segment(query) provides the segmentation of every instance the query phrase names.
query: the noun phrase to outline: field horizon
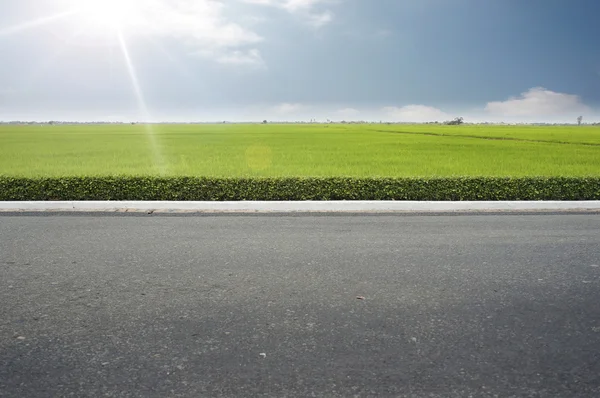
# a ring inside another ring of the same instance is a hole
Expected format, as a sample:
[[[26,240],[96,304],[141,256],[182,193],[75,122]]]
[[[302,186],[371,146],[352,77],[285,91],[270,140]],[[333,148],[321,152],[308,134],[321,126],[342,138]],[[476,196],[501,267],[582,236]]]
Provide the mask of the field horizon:
[[[449,126],[425,124],[265,124],[99,124],[65,125],[0,125],[0,175],[22,177],[119,176],[278,177],[444,177],[474,176],[513,177],[600,176],[600,128],[596,126],[523,126],[477,125]]]

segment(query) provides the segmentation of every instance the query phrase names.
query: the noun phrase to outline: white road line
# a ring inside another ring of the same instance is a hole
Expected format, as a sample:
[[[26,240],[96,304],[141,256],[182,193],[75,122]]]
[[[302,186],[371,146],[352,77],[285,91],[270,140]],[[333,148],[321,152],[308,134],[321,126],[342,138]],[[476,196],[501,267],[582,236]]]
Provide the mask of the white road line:
[[[453,202],[415,201],[338,201],[266,202],[200,202],[128,201],[73,201],[51,202],[0,202],[0,212],[157,212],[236,213],[291,213],[324,212],[336,213],[341,212],[375,213],[382,212],[390,213],[397,212],[469,212],[504,211],[600,211],[600,201],[501,201],[493,202],[475,201]]]

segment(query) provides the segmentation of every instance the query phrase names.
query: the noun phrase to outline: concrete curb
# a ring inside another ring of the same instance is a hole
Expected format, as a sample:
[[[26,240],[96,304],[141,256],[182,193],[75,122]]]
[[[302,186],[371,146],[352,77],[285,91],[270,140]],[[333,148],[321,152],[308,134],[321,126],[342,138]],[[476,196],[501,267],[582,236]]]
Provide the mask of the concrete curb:
[[[61,202],[0,202],[0,212],[137,212],[170,213],[184,212],[191,213],[373,213],[397,213],[456,212],[491,212],[496,211],[519,212],[540,212],[544,211],[559,212],[590,211],[600,211],[600,201],[509,201],[487,202],[468,201],[462,202],[372,201],[317,201],[295,202],[166,202],[106,201],[65,201]]]

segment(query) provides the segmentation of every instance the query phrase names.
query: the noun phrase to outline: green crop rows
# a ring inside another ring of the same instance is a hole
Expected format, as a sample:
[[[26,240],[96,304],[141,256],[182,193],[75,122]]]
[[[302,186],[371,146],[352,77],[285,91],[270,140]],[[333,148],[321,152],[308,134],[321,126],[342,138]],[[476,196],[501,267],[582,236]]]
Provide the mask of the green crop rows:
[[[126,200],[308,200],[357,199],[432,200],[599,199],[600,159],[600,127],[460,126],[370,124],[365,125],[112,125],[0,126],[0,200]]]

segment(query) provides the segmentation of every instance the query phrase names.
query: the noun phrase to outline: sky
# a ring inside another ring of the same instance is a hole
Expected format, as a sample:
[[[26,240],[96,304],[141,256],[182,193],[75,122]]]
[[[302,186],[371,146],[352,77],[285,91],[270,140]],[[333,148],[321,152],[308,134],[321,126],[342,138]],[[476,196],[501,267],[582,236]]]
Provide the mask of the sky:
[[[359,120],[401,122],[445,121],[461,115],[468,122],[574,122],[580,114],[588,122],[600,122],[600,0],[99,0],[3,0],[0,21],[0,120],[139,121],[193,122],[234,121]]]

